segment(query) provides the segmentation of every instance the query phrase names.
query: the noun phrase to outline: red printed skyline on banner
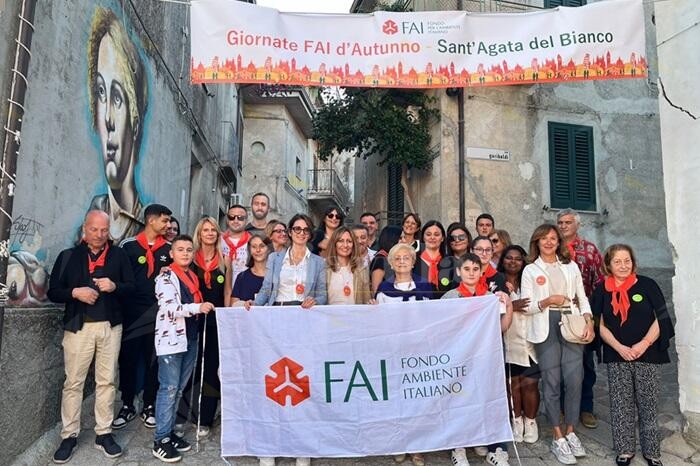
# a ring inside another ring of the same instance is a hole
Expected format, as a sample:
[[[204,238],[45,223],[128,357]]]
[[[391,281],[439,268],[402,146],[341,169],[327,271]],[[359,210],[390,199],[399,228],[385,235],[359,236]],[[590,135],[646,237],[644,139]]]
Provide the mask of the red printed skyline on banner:
[[[370,75],[365,75],[359,70],[352,70],[347,63],[342,67],[328,67],[322,63],[316,71],[304,66],[298,69],[295,59],[272,64],[272,58],[268,56],[262,66],[246,60],[239,54],[235,59],[229,58],[222,60],[217,56],[207,65],[192,62],[191,74],[193,83],[219,83],[235,82],[320,86],[435,88],[471,86],[487,86],[563,82],[603,79],[643,78],[647,76],[648,66],[646,59],[633,53],[625,61],[620,57],[613,58],[609,51],[603,56],[593,57],[587,53],[580,64],[570,59],[566,63],[560,55],[541,61],[534,57],[528,65],[516,64],[511,66],[506,59],[497,65],[485,66],[481,64],[474,70],[457,70],[453,62],[436,66],[429,62],[423,70],[405,69],[401,61],[396,67],[387,67],[381,71],[378,65],[374,66]]]

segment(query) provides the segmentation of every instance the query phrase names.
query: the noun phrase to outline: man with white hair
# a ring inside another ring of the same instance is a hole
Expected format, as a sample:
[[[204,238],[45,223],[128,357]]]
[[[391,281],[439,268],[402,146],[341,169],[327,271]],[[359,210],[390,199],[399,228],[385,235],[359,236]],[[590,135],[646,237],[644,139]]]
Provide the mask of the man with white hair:
[[[576,262],[581,272],[586,296],[590,298],[593,290],[603,279],[603,260],[598,248],[591,242],[583,239],[577,234],[581,224],[579,215],[574,209],[562,209],[557,216],[557,224],[568,247],[572,260]],[[593,388],[596,378],[594,355],[598,350],[600,342],[598,337],[592,342],[586,345],[584,356],[584,374],[581,404],[581,421],[584,426],[590,428],[597,428],[597,420],[593,412]]]

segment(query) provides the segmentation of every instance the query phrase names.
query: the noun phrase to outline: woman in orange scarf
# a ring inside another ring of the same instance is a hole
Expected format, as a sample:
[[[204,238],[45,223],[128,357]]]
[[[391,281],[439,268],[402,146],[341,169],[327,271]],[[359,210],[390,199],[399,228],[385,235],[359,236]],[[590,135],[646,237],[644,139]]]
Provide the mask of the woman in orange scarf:
[[[455,277],[456,261],[454,256],[448,256],[445,249],[446,243],[446,234],[443,226],[440,222],[433,220],[429,220],[423,227],[420,238],[424,247],[422,250],[417,252],[417,259],[414,267],[413,272],[429,282],[433,287],[434,291],[432,299],[439,299],[445,292],[455,288],[458,284],[458,280]]]
[[[624,244],[616,244],[609,247],[604,254],[604,267],[607,279],[596,288],[591,297],[591,306],[595,315],[600,317],[600,334],[603,341],[603,361],[607,363],[613,443],[617,453],[616,464],[624,466],[629,465],[636,451],[635,432],[635,403],[637,407],[641,449],[647,463],[651,466],[661,466],[657,410],[661,364],[670,363],[668,351],[669,341],[674,332],[663,294],[655,281],[650,278],[636,274],[637,264],[632,248]]]

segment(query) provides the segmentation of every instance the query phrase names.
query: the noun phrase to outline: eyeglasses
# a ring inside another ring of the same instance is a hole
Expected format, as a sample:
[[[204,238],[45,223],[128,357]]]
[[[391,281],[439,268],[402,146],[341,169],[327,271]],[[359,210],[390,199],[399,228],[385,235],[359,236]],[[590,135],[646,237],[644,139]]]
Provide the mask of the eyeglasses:
[[[467,239],[467,235],[465,234],[458,234],[456,235],[452,235],[451,234],[450,239],[452,242],[463,241]]]
[[[411,256],[395,256],[394,258],[394,262],[410,262],[413,260]]]
[[[473,248],[473,252],[474,252],[478,254],[489,254],[493,252],[493,249],[491,248]]]
[[[228,219],[228,220],[232,221],[236,221],[236,220],[240,221],[244,221],[247,219],[247,215],[227,215]]]
[[[490,240],[493,244],[497,244],[499,243],[499,239],[497,237],[495,238],[491,238]]]
[[[341,219],[341,216],[338,214],[334,213],[330,213],[326,215],[327,218],[332,219]]]
[[[306,228],[304,227],[295,226],[290,229],[295,233],[300,234],[309,234],[311,233],[311,229],[307,227]]]
[[[274,234],[286,234],[287,232],[286,228],[282,228],[284,229],[273,229],[272,232]]]

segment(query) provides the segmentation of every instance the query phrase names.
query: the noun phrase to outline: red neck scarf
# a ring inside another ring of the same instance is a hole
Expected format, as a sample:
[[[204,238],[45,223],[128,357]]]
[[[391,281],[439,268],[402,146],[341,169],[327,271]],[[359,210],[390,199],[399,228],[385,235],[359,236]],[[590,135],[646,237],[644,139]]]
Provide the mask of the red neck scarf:
[[[195,303],[202,303],[203,299],[202,294],[199,288],[199,281],[195,273],[190,270],[184,270],[174,263],[170,265],[171,269],[192,295]]]
[[[482,274],[476,286],[476,296],[482,296],[486,294],[489,290],[489,286],[487,282],[488,279],[494,276],[497,272],[489,263],[486,268]]]
[[[464,297],[481,296],[486,295],[487,288],[480,289],[478,283],[474,293],[469,290],[466,284],[461,282],[457,289],[460,295]]]
[[[421,253],[420,258],[429,265],[428,277],[428,281],[437,287],[439,280],[439,274],[438,265],[442,257],[439,253],[434,259],[429,256],[427,249]]]
[[[206,260],[202,250],[198,250],[195,255],[194,262],[198,267],[204,271],[204,276],[205,286],[209,289],[211,289],[211,272],[217,269],[219,265],[219,255],[215,254],[213,259],[207,267]]]
[[[105,243],[105,246],[102,253],[101,252],[95,261],[92,261],[91,252],[88,246],[88,263],[89,273],[92,275],[97,267],[104,267],[106,261],[106,257],[109,247],[109,243]]]
[[[157,236],[153,245],[149,245],[145,232],[140,232],[135,238],[138,243],[146,252],[145,256],[148,266],[147,274],[147,278],[150,278],[153,274],[155,270],[155,261],[154,252],[160,248],[167,243],[167,242],[163,236]]]
[[[605,290],[612,293],[612,301],[613,315],[617,316],[619,313],[621,320],[620,325],[623,325],[627,319],[627,316],[630,305],[628,290],[633,286],[636,281],[637,277],[634,272],[627,277],[623,283],[618,286],[617,287],[614,276],[608,276],[605,281]]]
[[[230,236],[232,235],[227,231],[222,237],[222,238],[229,248],[229,257],[231,260],[235,260],[237,256],[237,250],[242,247],[245,246],[251,237],[251,234],[247,231],[245,231],[239,240],[237,245],[234,245],[233,241]]]

